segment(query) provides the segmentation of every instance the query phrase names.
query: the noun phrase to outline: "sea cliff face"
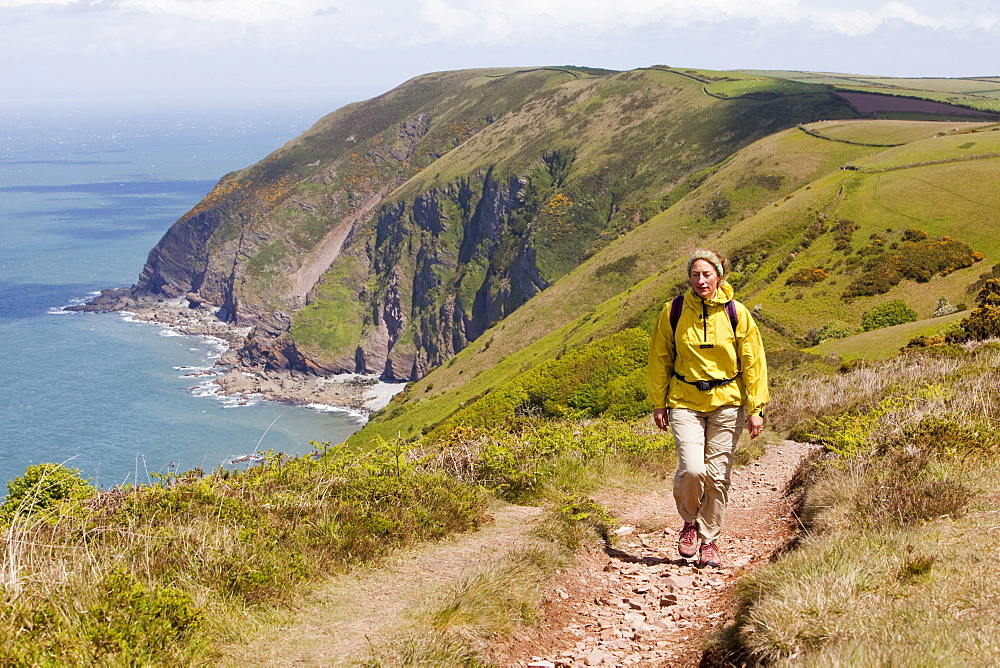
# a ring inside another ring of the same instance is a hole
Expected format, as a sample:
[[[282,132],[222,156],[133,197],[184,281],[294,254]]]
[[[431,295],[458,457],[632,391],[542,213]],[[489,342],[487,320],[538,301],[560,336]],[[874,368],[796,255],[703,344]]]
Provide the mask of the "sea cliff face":
[[[480,70],[440,73],[417,78],[380,97],[340,109],[257,164],[225,176],[204,200],[176,223],[152,251],[128,300],[185,299],[214,309],[219,319],[250,332],[234,353],[245,366],[323,374],[363,372],[390,381],[416,380],[447,360],[601,248],[653,216],[698,172],[763,135],[837,111],[843,104],[824,94],[798,96],[795,100],[720,100],[704,94],[697,80],[662,68],[620,73],[579,68],[543,68],[532,70]]]

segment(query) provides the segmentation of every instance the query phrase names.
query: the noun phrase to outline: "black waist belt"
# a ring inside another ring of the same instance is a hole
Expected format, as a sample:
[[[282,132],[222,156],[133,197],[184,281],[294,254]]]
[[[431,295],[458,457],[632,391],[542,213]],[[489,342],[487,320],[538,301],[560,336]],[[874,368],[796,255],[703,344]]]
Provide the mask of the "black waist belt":
[[[696,386],[700,391],[709,391],[715,388],[727,385],[735,380],[740,375],[727,379],[719,379],[692,381],[688,381],[682,376],[674,372],[673,375],[682,382]]]

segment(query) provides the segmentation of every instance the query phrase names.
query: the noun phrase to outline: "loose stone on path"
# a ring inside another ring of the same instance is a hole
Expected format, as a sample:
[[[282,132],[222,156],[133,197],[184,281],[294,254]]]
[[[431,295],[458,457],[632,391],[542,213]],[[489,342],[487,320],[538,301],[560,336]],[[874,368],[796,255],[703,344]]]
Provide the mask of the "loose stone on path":
[[[811,446],[786,441],[749,467],[734,470],[730,507],[723,539],[719,539],[725,565],[721,568],[698,568],[695,560],[680,559],[675,548],[680,526],[667,480],[661,492],[598,499],[612,510],[624,525],[617,531],[619,543],[606,554],[587,555],[552,587],[545,607],[546,624],[511,642],[506,665],[555,666],[683,666],[699,664],[702,639],[731,621],[735,612],[731,596],[732,587],[745,570],[766,562],[776,549],[786,544],[794,531],[790,502],[781,491]],[[642,531],[642,526],[669,526],[659,531]]]

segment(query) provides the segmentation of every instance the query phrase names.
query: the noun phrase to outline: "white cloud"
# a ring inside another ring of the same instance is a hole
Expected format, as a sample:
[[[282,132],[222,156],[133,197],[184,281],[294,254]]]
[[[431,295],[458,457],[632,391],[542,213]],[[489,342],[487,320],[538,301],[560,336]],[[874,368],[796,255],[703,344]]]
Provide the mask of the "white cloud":
[[[14,44],[30,45],[11,30],[11,19],[38,28],[55,26],[69,44],[91,49],[179,47],[203,49],[213,43],[233,44],[245,41],[270,49],[320,43],[376,46],[383,40],[399,45],[527,44],[539,41],[573,43],[584,34],[599,34],[610,29],[640,29],[654,25],[667,29],[682,29],[697,23],[716,24],[733,20],[754,21],[762,28],[806,23],[813,30],[851,36],[869,35],[890,19],[931,29],[990,29],[998,23],[997,13],[979,3],[956,10],[954,5],[923,0],[893,1],[879,5],[860,2],[825,3],[814,0],[537,0],[507,0],[503,3],[479,0],[71,0],[0,0],[0,32],[11,51]],[[89,31],[72,29],[68,22],[88,22]],[[107,42],[109,31],[117,38]],[[216,36],[206,43],[206,34]]]
[[[176,73],[176,81],[202,79],[202,87],[223,84],[241,88],[265,78],[304,82],[337,80],[349,76],[360,82],[375,69],[396,82],[423,71],[497,65],[572,63],[620,69],[662,63],[709,67],[768,67],[919,74],[921,69],[937,76],[976,74],[967,69],[998,60],[1000,17],[993,0],[834,0],[435,0],[0,0],[0,71],[9,82],[49,81],[57,71],[69,83],[90,76],[96,81],[119,76],[151,86],[147,71]],[[25,69],[37,61],[35,74]]]
[[[638,28],[656,23],[681,29],[696,23],[716,24],[734,20],[753,20],[766,27],[797,24],[804,21],[813,29],[852,37],[871,34],[887,21],[895,19],[915,26],[939,29],[988,28],[997,23],[996,13],[987,4],[958,10],[954,4],[893,1],[879,5],[863,2],[830,3],[800,0],[670,0],[635,0],[624,2],[613,2],[606,0],[508,0],[501,4],[479,0],[421,0],[421,18],[434,31],[423,36],[426,41],[444,38],[470,43],[509,37],[524,39],[544,34],[566,35],[575,29],[600,30],[612,27]]]

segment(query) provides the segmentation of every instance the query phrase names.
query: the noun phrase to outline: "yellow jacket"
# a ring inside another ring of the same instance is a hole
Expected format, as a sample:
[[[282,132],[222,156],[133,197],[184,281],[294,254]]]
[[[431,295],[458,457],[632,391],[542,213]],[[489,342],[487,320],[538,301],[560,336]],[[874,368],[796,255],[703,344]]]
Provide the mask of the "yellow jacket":
[[[677,407],[706,412],[725,405],[745,405],[748,415],[757,414],[769,400],[766,360],[759,330],[749,310],[739,302],[735,302],[738,321],[735,335],[724,304],[733,298],[733,287],[723,279],[713,299],[703,300],[689,288],[686,293],[676,329],[677,342],[675,359],[674,332],[671,327],[669,301],[662,311],[652,335],[647,370],[647,388],[653,408]],[[737,378],[734,382],[707,390],[702,390],[676,377],[675,372],[688,381]]]

